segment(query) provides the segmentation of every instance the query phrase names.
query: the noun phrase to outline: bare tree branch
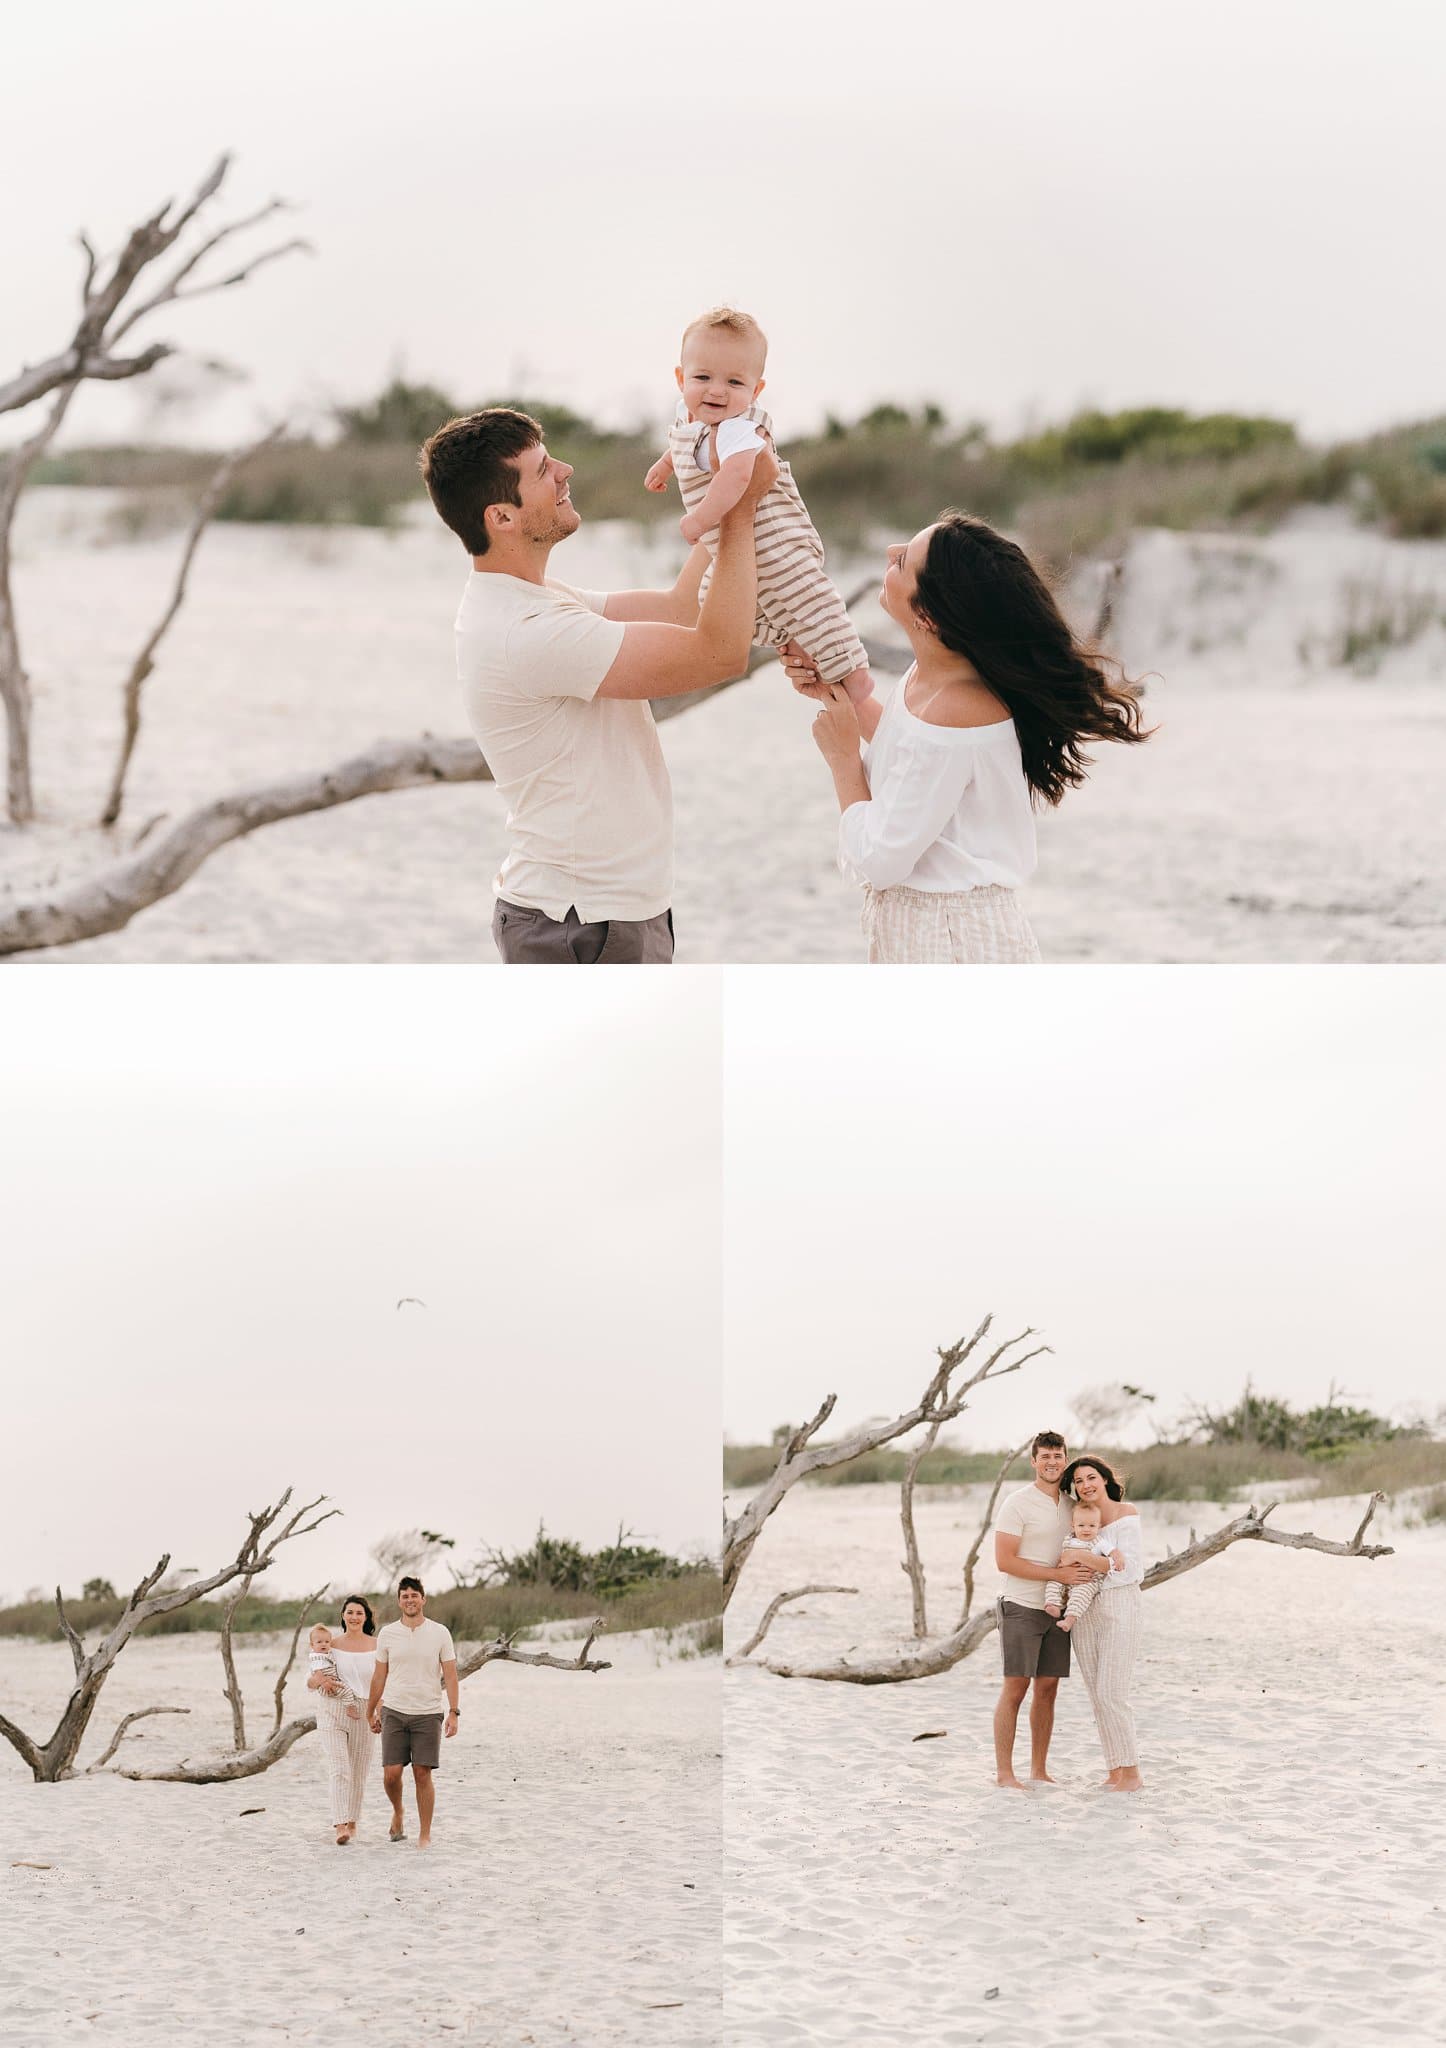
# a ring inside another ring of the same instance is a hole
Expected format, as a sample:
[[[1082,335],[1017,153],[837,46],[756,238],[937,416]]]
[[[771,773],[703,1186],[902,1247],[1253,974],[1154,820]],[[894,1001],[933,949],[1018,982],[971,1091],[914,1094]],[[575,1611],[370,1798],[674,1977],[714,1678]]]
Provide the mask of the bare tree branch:
[[[160,1715],[189,1714],[190,1708],[174,1706],[154,1706],[133,1711],[122,1717],[108,1745],[94,1763],[87,1767],[87,1774],[102,1771],[117,1751],[124,1736],[133,1723],[145,1718]]]
[[[901,1520],[905,1543],[905,1558],[901,1567],[910,1580],[913,1628],[916,1639],[927,1638],[926,1595],[924,1574],[917,1541],[913,1515],[913,1495],[916,1478],[922,1459],[935,1444],[940,1430],[960,1410],[947,1408],[940,1411],[931,1422],[925,1435],[909,1456],[901,1484]],[[995,1365],[1007,1350],[1035,1333],[1030,1328],[997,1348],[986,1364],[985,1375]],[[1011,1369],[1017,1369],[1030,1358],[1049,1348],[1042,1346],[1020,1358]]]
[[[329,1590],[329,1582],[309,1595],[303,1601],[291,1638],[287,1657],[276,1682],[274,1693],[274,1718],[271,1732],[273,1736],[281,1730],[283,1719],[283,1697],[287,1681],[296,1657],[300,1635],[313,1609]]]
[[[1364,1532],[1384,1494],[1375,1494],[1354,1538],[1345,1543],[1320,1538],[1309,1532],[1288,1533],[1266,1526],[1271,1507],[1258,1511],[1254,1506],[1221,1528],[1151,1567],[1142,1580],[1146,1592],[1220,1555],[1237,1541],[1255,1540],[1342,1557],[1373,1559],[1394,1554],[1391,1546],[1364,1544]],[[998,1626],[997,1606],[992,1606],[961,1625],[952,1635],[913,1653],[852,1665],[843,1658],[829,1665],[802,1666],[761,1659],[761,1667],[778,1675],[868,1685],[898,1682],[938,1675],[970,1655]]]
[[[887,1420],[869,1422],[836,1442],[816,1444],[811,1441],[834,1408],[834,1397],[830,1395],[811,1422],[795,1433],[783,1447],[775,1471],[737,1516],[724,1520],[722,1574],[726,1604],[762,1527],[792,1486],[815,1472],[838,1466],[904,1435],[921,1424],[951,1421],[961,1413],[976,1386],[1014,1371],[1047,1347],[1039,1347],[1019,1359],[1004,1363],[1004,1353],[1023,1339],[1013,1338],[999,1348],[963,1382],[951,1391],[953,1376],[968,1359],[993,1323],[989,1314],[971,1336],[937,1352],[939,1364],[918,1402],[910,1410]]]
[[[957,1627],[962,1628],[969,1619],[973,1596],[975,1570],[983,1543],[993,1523],[995,1510],[1001,1488],[1011,1468],[1024,1454],[1032,1438],[1027,1439],[1008,1454],[996,1477],[977,1532],[965,1560],[963,1571],[963,1603]]]
[[[600,1617],[590,1624],[588,1634],[575,1659],[559,1658],[548,1653],[519,1650],[513,1647],[515,1635],[506,1635],[481,1645],[458,1661],[458,1680],[469,1677],[493,1661],[504,1661],[563,1670],[597,1672],[612,1668],[610,1662],[590,1658],[588,1654],[596,1638],[607,1625]]]
[[[784,1605],[813,1594],[839,1594],[856,1595],[859,1588],[819,1584],[811,1584],[776,1595],[766,1608],[755,1630],[738,1652],[726,1659],[730,1666],[745,1662],[765,1638],[778,1612]]]
[[[166,609],[136,657],[122,690],[123,731],[116,764],[100,821],[102,827],[114,826],[122,811],[126,776],[140,729],[141,690],[155,668],[155,658],[160,644],[184,603],[190,570],[202,537],[236,474],[244,465],[282,439],[286,429],[284,422],[249,446],[226,457],[213,474],[196,507],[179,562],[176,580]]]
[[[61,1629],[70,1647],[75,1671],[78,1677],[83,1670],[85,1661],[85,1651],[81,1639],[69,1620],[65,1611],[61,1589],[57,1586],[55,1596],[55,1603]]]
[[[224,1694],[230,1708],[233,1732],[233,1749],[239,1753],[246,1750],[244,1701],[234,1661],[233,1632],[235,1614],[241,1601],[250,1590],[252,1577],[248,1576],[239,1581],[224,1609],[220,1634],[219,1648],[227,1683]]]

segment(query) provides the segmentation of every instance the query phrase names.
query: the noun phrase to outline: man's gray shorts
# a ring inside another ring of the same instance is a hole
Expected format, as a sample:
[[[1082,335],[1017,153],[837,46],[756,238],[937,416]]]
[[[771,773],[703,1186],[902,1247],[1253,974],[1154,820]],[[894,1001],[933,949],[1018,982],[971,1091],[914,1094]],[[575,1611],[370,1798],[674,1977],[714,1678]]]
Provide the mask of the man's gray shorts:
[[[412,1765],[434,1770],[439,1768],[444,1715],[440,1714],[411,1714],[398,1712],[384,1706],[382,1712],[381,1744],[383,1766]]]
[[[1002,1598],[997,1604],[1003,1663],[1003,1675],[1008,1678],[1064,1677],[1070,1675],[1070,1633],[1059,1628],[1055,1619],[1042,1608],[1032,1608]]]
[[[517,905],[499,898],[494,909],[491,931],[504,964],[671,964],[674,954],[672,910],[643,921],[611,920],[584,924],[571,906],[561,922],[536,909]]]

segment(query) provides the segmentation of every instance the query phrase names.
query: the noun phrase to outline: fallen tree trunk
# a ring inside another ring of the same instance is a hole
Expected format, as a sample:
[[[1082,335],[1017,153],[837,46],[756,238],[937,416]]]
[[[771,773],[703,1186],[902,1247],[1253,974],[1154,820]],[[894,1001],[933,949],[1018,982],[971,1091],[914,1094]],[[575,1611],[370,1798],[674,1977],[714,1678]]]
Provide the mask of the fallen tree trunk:
[[[113,1774],[134,1781],[203,1784],[227,1782],[260,1774],[282,1758],[301,1737],[313,1731],[317,1725],[315,1715],[308,1715],[291,1721],[273,1732],[266,1742],[255,1749],[193,1764],[188,1760],[170,1767],[146,1770],[117,1768]]]
[[[1148,1591],[1218,1556],[1235,1543],[1250,1540],[1344,1557],[1376,1558],[1393,1554],[1392,1546],[1364,1544],[1364,1534],[1384,1494],[1375,1493],[1353,1537],[1346,1543],[1321,1538],[1309,1532],[1294,1534],[1266,1526],[1274,1504],[1259,1511],[1252,1505],[1246,1513],[1149,1568],[1141,1584]],[[892,1683],[939,1675],[972,1654],[997,1626],[997,1611],[992,1605],[947,1637],[915,1651],[854,1665],[842,1659],[830,1664],[807,1666],[761,1659],[762,1668],[784,1677],[806,1678],[866,1685]]]

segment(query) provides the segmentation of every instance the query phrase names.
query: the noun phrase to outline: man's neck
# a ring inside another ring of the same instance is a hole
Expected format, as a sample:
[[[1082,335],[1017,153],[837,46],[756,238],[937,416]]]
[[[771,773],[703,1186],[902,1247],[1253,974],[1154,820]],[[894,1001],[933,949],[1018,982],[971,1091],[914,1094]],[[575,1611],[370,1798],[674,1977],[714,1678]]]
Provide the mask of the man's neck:
[[[552,543],[542,544],[524,543],[516,549],[507,548],[494,543],[486,555],[471,557],[475,573],[505,575],[540,587],[545,583]]]
[[[404,1614],[400,1617],[404,1626],[414,1629],[422,1625],[426,1617],[420,1612],[410,1617]]]
[[[1058,1504],[1060,1492],[1059,1480],[1052,1483],[1036,1477],[1033,1483],[1036,1488],[1045,1494],[1053,1503]]]

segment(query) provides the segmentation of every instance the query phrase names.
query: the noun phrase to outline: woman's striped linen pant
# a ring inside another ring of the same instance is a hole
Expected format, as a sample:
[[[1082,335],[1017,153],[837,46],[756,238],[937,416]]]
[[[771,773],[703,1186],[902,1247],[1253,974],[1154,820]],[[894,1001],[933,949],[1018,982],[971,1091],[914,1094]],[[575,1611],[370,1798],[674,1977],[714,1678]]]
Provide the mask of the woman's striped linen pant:
[[[358,1709],[358,1719],[347,1718],[345,1698],[331,1699],[318,1692],[317,1725],[328,1772],[331,1820],[333,1825],[359,1820],[375,1738],[367,1722],[364,1706]]]
[[[1108,1770],[1136,1766],[1138,1761],[1135,1725],[1129,1694],[1141,1636],[1141,1587],[1134,1585],[1104,1587],[1072,1633],[1072,1645],[1093,1709]]]

